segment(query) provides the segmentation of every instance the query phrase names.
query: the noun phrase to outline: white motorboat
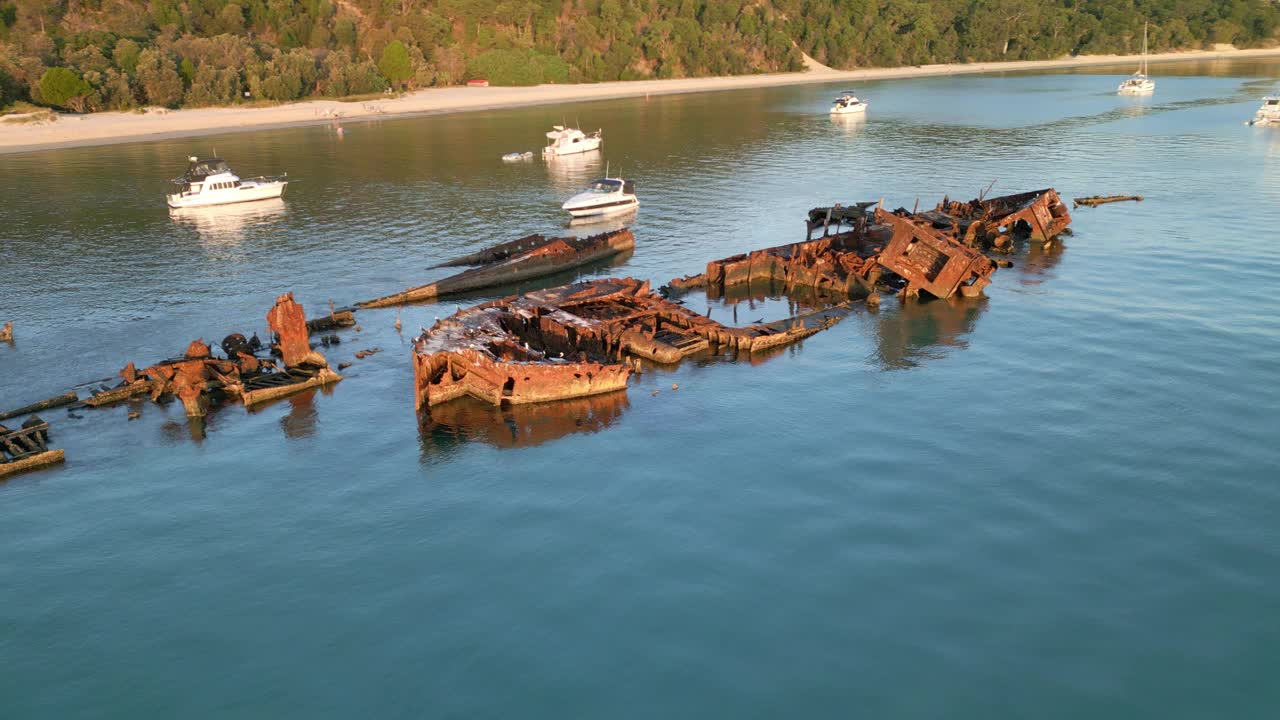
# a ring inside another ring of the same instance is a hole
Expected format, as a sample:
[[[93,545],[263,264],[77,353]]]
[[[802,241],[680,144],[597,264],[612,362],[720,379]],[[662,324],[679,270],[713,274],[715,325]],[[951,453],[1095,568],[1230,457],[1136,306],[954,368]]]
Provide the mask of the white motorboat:
[[[545,156],[560,156],[587,152],[599,149],[602,143],[602,129],[588,134],[579,129],[556,125],[552,131],[546,133],[548,142],[541,153]]]
[[[832,107],[830,113],[836,115],[859,114],[865,113],[868,106],[867,102],[859,99],[851,92],[846,92],[837,98]]]
[[[285,175],[274,177],[260,177],[243,180],[233,173],[225,161],[217,157],[203,160],[191,156],[186,174],[171,181],[180,186],[180,191],[166,195],[169,207],[174,208],[200,207],[254,201],[281,197],[288,182]]]
[[[533,153],[530,151],[525,151],[523,152],[513,152],[507,153],[502,156],[502,160],[505,162],[517,162],[529,160],[533,159]]]
[[[1259,126],[1276,125],[1280,125],[1280,96],[1266,96],[1261,106],[1256,113],[1253,119],[1249,121],[1249,125]]]
[[[1144,37],[1142,58],[1139,69],[1133,76],[1124,80],[1118,87],[1117,94],[1128,95],[1152,94],[1155,89],[1155,82],[1147,74],[1147,26],[1144,22]]]
[[[606,178],[592,182],[584,191],[573,196],[562,205],[562,209],[567,211],[575,218],[602,216],[623,213],[636,208],[639,204],[635,194],[634,183],[620,178]]]

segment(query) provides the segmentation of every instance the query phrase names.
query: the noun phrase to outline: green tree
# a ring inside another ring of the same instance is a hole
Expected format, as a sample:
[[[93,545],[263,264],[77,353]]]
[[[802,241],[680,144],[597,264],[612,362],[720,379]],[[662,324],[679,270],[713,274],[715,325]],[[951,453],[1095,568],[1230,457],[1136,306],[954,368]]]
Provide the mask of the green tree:
[[[2,67],[0,67],[0,108],[5,107],[21,99],[25,96],[25,87]]]
[[[406,82],[413,77],[413,69],[407,49],[401,41],[395,39],[385,47],[378,63],[378,68],[383,77],[394,87],[402,88]]]
[[[82,112],[85,108],[85,99],[89,96],[93,89],[81,76],[66,68],[60,67],[55,67],[47,70],[41,78],[39,84],[41,96],[47,104]]]
[[[138,44],[132,40],[126,38],[118,41],[113,51],[113,60],[117,68],[132,76],[136,71],[139,58],[140,48]]]
[[[175,107],[182,100],[184,89],[182,78],[178,74],[175,64],[167,54],[159,50],[149,48],[140,52],[137,65],[137,79],[147,103],[164,107]]]

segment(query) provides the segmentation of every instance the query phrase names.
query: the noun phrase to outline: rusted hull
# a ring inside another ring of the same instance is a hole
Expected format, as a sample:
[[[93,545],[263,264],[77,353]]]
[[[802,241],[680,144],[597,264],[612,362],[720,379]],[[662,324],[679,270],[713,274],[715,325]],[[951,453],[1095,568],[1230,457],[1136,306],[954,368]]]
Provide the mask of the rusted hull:
[[[817,333],[842,319],[849,312],[847,303],[780,321],[737,327],[725,326],[655,294],[646,282],[625,278],[585,282],[511,297],[463,310],[439,322],[414,341],[415,405],[419,409],[443,404],[467,395],[494,405],[518,405],[589,396],[624,389],[632,371],[627,356],[668,364],[713,348],[727,348],[749,353],[783,345]]]
[[[528,447],[543,444],[572,434],[601,432],[615,424],[630,405],[624,390],[549,403],[541,403],[500,407],[464,399],[434,406],[422,413],[420,426],[425,450],[442,439],[477,440],[502,448]]]
[[[414,356],[415,385],[419,388],[416,407],[438,405],[467,395],[494,405],[521,405],[590,396],[625,389],[631,370],[628,366],[593,362],[572,362],[550,365],[535,363],[498,360],[480,355],[471,350],[458,353],[442,353]]]
[[[830,236],[819,239],[758,250],[708,263],[702,282],[711,297],[721,297],[732,287],[766,281],[779,284],[786,293],[803,288],[813,289],[842,300],[867,297],[880,275],[876,259],[885,239],[884,233],[865,229]],[[686,287],[692,283],[686,278],[681,281]]]
[[[909,282],[905,293],[911,297],[924,290],[936,298],[947,298],[958,292],[969,297],[981,295],[997,266],[983,254],[937,231],[927,224],[877,209],[876,222],[891,228],[892,236],[879,258],[879,263]]]
[[[436,282],[358,304],[362,308],[376,308],[432,300],[440,297],[498,287],[553,274],[613,256],[634,248],[634,234],[625,229],[584,238],[544,238],[533,236],[482,251],[446,264],[452,265],[473,260],[484,264]]]
[[[930,213],[920,214],[940,226],[952,225],[949,233],[969,245],[993,247],[1004,249],[1011,238],[1021,235],[1043,242],[1051,240],[1066,230],[1071,221],[1070,212],[1054,188],[1040,190],[987,199],[976,199],[965,203],[945,199]]]

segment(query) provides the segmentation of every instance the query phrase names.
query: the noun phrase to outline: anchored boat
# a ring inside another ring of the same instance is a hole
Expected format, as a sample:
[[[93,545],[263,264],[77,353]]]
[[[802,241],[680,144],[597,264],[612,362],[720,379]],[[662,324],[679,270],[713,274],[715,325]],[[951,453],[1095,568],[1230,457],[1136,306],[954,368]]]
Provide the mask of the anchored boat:
[[[620,178],[610,178],[606,177],[592,182],[584,191],[573,196],[562,205],[562,209],[567,211],[575,218],[602,216],[626,212],[638,207],[638,200],[635,194],[634,183]]]
[[[1256,113],[1253,119],[1249,121],[1249,125],[1261,126],[1272,125],[1280,125],[1280,96],[1266,96],[1261,106]]]
[[[270,177],[262,176],[250,179],[242,179],[233,173],[225,161],[218,157],[202,160],[193,156],[189,158],[189,165],[185,174],[171,181],[181,187],[178,192],[166,195],[168,206],[172,208],[200,207],[254,201],[281,197],[288,182],[285,175]]]
[[[1155,82],[1147,74],[1147,25],[1144,23],[1144,32],[1143,51],[1139,69],[1135,74],[1121,83],[1118,87],[1118,94],[1129,95],[1152,94],[1155,88]]]
[[[865,113],[868,106],[868,103],[858,98],[851,92],[847,91],[837,98],[829,113],[836,115],[857,114]]]
[[[543,156],[560,156],[587,152],[599,149],[602,143],[602,130],[598,130],[588,134],[579,129],[556,125],[552,131],[546,133],[549,142],[543,149]]]

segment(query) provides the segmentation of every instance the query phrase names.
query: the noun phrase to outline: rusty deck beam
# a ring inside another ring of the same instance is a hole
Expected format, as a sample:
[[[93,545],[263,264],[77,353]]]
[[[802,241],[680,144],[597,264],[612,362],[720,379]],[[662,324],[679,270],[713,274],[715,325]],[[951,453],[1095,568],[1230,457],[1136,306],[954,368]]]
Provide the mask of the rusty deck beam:
[[[1108,196],[1092,196],[1073,199],[1073,207],[1085,206],[1090,207],[1095,207],[1104,204],[1126,201],[1133,201],[1140,202],[1144,200],[1144,197],[1140,195],[1112,195]]]
[[[0,478],[23,471],[36,469],[63,462],[65,458],[64,450],[48,448],[49,424],[34,416],[23,423],[21,429],[13,430],[0,426]]]
[[[78,401],[78,395],[74,391],[70,391],[64,394],[6,412],[0,412],[0,420],[4,420],[45,410],[72,404]]]

